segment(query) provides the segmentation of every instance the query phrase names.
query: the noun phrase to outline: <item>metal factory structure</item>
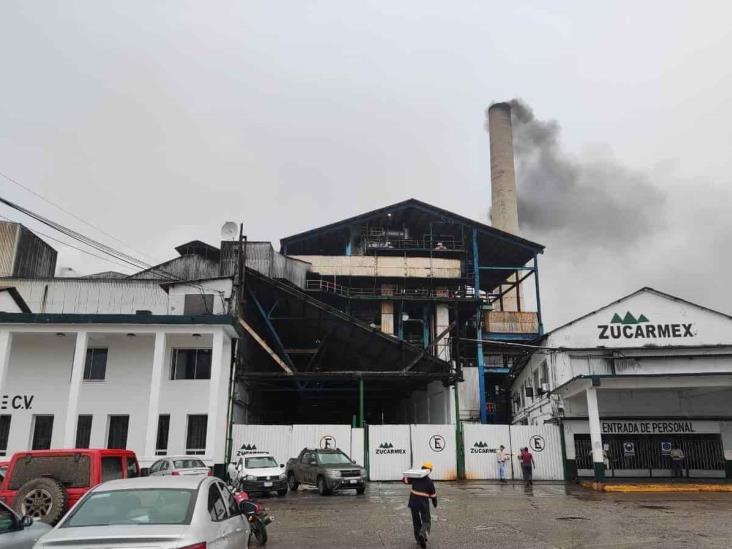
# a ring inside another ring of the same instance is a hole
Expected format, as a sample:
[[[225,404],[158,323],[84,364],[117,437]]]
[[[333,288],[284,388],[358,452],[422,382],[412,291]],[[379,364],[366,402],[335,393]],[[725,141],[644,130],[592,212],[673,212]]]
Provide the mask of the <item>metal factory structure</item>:
[[[471,394],[458,406],[462,418],[484,422],[506,421],[508,400],[501,377],[511,370],[511,347],[500,343],[535,339],[541,330],[537,256],[542,246],[434,206],[412,199],[281,239],[281,254],[309,264],[304,292],[256,274],[248,279],[246,317],[257,323],[275,356],[249,345],[243,376],[262,398],[257,415],[287,423],[308,418],[326,422],[351,421],[354,414],[360,423],[452,423],[456,406],[447,387],[465,379],[478,404],[470,404]],[[502,307],[506,295],[531,279],[537,311],[525,312],[519,297],[515,312]],[[427,410],[417,407],[415,391],[427,391]],[[358,387],[360,402],[353,398]]]

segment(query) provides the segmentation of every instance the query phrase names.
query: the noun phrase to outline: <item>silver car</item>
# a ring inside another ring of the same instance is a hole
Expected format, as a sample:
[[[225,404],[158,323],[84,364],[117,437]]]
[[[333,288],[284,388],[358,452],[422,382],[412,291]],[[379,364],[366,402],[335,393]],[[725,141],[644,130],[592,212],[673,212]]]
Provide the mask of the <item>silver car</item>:
[[[97,549],[121,546],[128,547],[154,547],[158,549],[247,549],[249,536],[248,522],[241,512],[227,486],[218,478],[203,476],[181,476],[172,478],[148,477],[109,481],[93,488],[82,498],[51,532],[47,534],[35,545],[35,549]]]
[[[211,476],[212,472],[199,457],[187,456],[169,456],[160,459],[152,464],[148,471],[148,476],[174,476],[197,475],[206,475]]]
[[[41,522],[36,522],[30,517],[20,517],[10,508],[0,501],[0,546],[4,549],[31,549],[40,536],[51,530],[51,526]]]

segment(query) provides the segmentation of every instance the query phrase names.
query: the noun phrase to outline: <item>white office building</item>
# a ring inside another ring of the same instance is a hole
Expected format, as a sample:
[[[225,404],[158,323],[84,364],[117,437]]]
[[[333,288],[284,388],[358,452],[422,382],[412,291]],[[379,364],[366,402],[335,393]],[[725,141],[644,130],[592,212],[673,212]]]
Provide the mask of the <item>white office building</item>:
[[[643,289],[577,319],[543,336],[519,368],[512,385],[514,423],[532,424],[557,423],[563,426],[565,460],[568,476],[589,477],[663,477],[671,475],[670,450],[676,446],[684,451],[683,472],[688,477],[721,478],[732,476],[732,317],[649,288]]]
[[[151,280],[52,279],[3,279],[6,289],[0,296],[0,456],[10,456],[16,450],[81,447],[124,447],[135,451],[144,467],[161,454],[198,454],[210,465],[224,464],[229,421],[232,414],[239,413],[227,397],[232,394],[233,351],[238,337],[228,306],[233,282],[228,277],[194,283],[167,283]]]

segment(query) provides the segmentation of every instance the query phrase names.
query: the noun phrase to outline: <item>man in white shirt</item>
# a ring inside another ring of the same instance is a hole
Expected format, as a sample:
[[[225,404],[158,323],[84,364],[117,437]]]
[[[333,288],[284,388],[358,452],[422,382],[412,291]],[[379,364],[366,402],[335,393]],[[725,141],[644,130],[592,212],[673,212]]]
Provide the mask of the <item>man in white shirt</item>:
[[[505,473],[506,463],[510,458],[510,452],[506,451],[505,447],[502,444],[496,454],[498,464],[499,478],[501,482],[506,482]]]

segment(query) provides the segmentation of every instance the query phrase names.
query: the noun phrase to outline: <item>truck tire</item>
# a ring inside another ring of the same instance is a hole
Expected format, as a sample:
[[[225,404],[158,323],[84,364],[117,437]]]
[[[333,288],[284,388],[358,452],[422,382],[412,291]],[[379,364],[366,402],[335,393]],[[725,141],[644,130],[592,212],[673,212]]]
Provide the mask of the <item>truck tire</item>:
[[[35,478],[23,484],[17,492],[13,504],[13,509],[22,516],[28,515],[37,520],[53,525],[61,519],[66,510],[68,499],[67,491],[60,482],[52,478]]]
[[[296,481],[294,473],[290,472],[288,475],[288,486],[289,490],[294,491],[298,489],[299,485],[300,484]]]
[[[324,496],[325,496],[329,495],[330,491],[327,486],[326,480],[323,476],[319,476],[317,479],[317,487],[319,495]]]

